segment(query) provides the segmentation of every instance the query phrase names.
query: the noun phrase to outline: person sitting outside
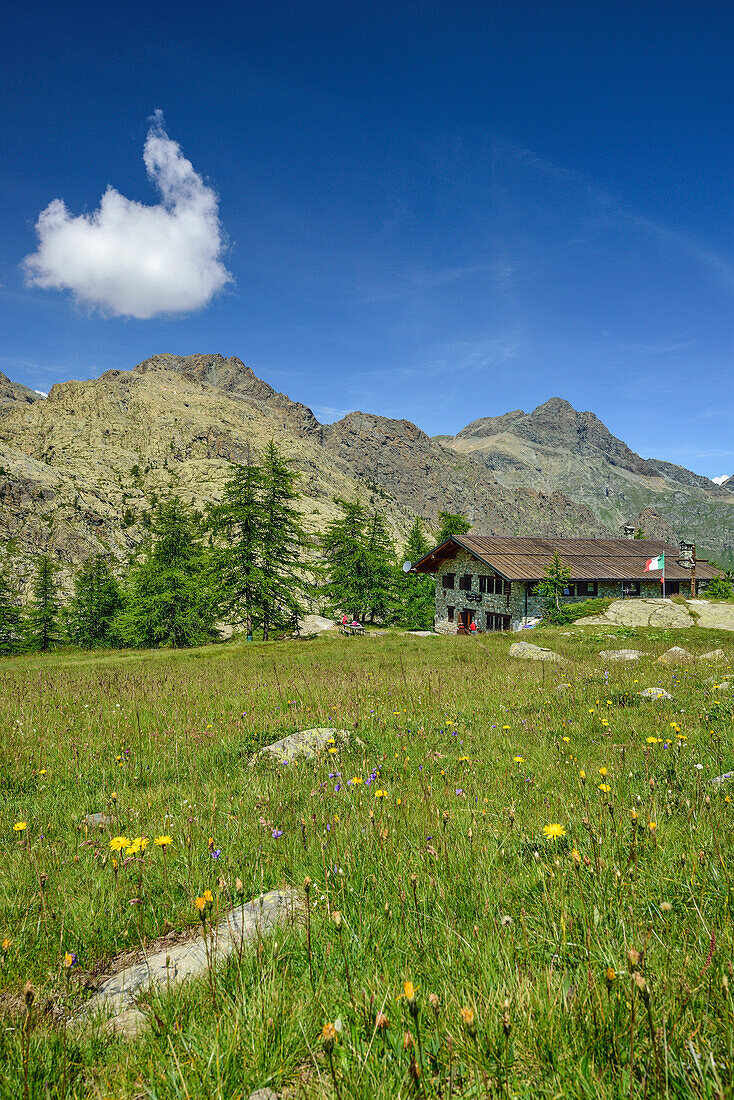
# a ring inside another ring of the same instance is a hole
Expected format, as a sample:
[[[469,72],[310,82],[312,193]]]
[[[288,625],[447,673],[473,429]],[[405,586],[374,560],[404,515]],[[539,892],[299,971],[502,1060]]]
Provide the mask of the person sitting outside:
[[[475,620],[471,621],[469,629],[472,634],[476,634],[477,632],[477,624]]]

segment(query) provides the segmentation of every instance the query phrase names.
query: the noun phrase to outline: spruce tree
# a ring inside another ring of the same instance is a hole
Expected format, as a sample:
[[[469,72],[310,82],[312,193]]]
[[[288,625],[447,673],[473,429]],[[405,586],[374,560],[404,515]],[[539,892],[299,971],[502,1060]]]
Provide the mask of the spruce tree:
[[[13,653],[18,648],[20,641],[19,631],[20,617],[20,610],[14,599],[14,595],[6,575],[0,573],[0,655],[7,655]]]
[[[211,584],[210,561],[203,547],[197,517],[177,496],[158,507],[152,521],[152,538],[141,562],[134,566],[128,579],[125,605],[114,621],[113,632],[121,644],[138,648],[183,647],[202,644],[216,637],[215,622],[217,615],[217,607]]]
[[[334,497],[334,501],[342,514],[329,522],[322,538],[322,547],[325,581],[322,590],[331,611],[343,610],[360,622],[365,616],[369,607],[370,575],[370,565],[366,534],[367,515],[363,505],[358,501],[348,501]]]
[[[213,551],[212,571],[215,576],[222,617],[238,625],[244,625],[250,638],[256,625],[261,626],[263,582],[260,560],[260,551],[265,535],[266,519],[262,503],[263,481],[262,472],[259,466],[249,463],[235,467],[231,478],[225,486],[222,502],[209,509],[207,526],[219,542]]]
[[[463,535],[471,529],[471,523],[463,516],[442,511],[438,513],[438,517],[440,528],[437,540],[438,545],[444,542],[454,535]]]
[[[99,554],[84,563],[74,582],[74,592],[66,612],[66,630],[69,640],[83,649],[109,645],[111,640],[111,628],[114,617],[122,605],[122,596],[118,585],[104,556]]]
[[[262,462],[262,505],[264,517],[260,555],[263,636],[266,641],[271,630],[283,630],[298,624],[298,620],[304,616],[301,598],[306,588],[303,573],[303,552],[307,545],[307,538],[299,512],[294,503],[301,497],[296,488],[297,472],[271,439],[266,449]]]
[[[38,559],[37,570],[32,589],[32,598],[26,614],[24,636],[24,648],[33,651],[46,652],[59,642],[59,631],[58,620],[60,607],[55,567],[49,557],[45,555]]]
[[[397,574],[398,606],[396,613],[397,621],[411,629],[428,630],[433,628],[435,617],[435,581],[431,575],[401,571]],[[405,549],[405,556],[412,565],[427,553],[430,548],[420,519],[416,519],[409,533]]]
[[[396,598],[396,579],[395,548],[384,519],[379,513],[374,512],[368,521],[366,531],[366,547],[368,571],[367,605],[370,621],[386,619],[394,609]]]

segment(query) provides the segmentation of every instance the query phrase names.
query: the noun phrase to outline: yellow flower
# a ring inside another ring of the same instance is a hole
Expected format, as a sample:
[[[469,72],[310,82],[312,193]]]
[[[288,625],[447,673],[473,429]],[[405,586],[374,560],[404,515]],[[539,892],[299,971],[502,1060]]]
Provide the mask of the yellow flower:
[[[649,744],[653,744],[658,743],[658,739],[655,736],[651,736],[647,738],[647,743]]]
[[[467,762],[469,759],[469,757],[467,756],[463,756],[459,758],[459,762]]]
[[[573,861],[576,863],[581,863],[581,857],[579,851],[575,848],[573,848],[571,853]]]
[[[119,852],[124,848],[128,848],[130,845],[129,839],[125,836],[116,836],[111,839],[109,846],[112,851]]]
[[[607,769],[606,767],[603,767],[599,769],[599,774],[603,776],[605,776],[608,774]]]
[[[586,779],[586,775],[585,770],[581,769],[579,773],[580,778],[582,781]]]
[[[27,822],[16,822],[13,826],[13,830],[17,832],[24,831],[27,827]]]
[[[606,971],[606,980],[610,985],[614,981],[616,977],[616,973],[613,967],[609,966]]]
[[[382,789],[378,789],[375,793],[375,798],[383,798],[387,797],[387,791]]]
[[[634,823],[638,820],[638,813],[636,809],[632,808],[630,812],[631,812],[631,818]]]
[[[470,1007],[461,1007],[460,1013],[462,1020],[466,1026],[470,1028],[474,1025],[475,1017],[474,1010]]]
[[[65,952],[63,964],[65,969],[71,968],[74,964],[75,958],[73,954],[67,951]]]
[[[140,845],[137,838],[125,850],[125,854],[128,856],[134,856],[138,854],[141,850]]]
[[[566,830],[560,823],[552,823],[543,826],[543,832],[547,840],[556,840],[566,835]]]
[[[44,769],[40,769],[38,773],[39,775],[43,775],[47,774],[47,769],[43,768]]]
[[[203,894],[205,901],[209,904],[213,904],[213,896],[210,890],[206,889]]]
[[[6,953],[11,945],[11,941],[9,938],[5,938],[2,942],[1,948],[3,953]]]
[[[412,982],[406,981],[404,984],[404,995],[407,1001],[411,1003],[415,1001],[415,994],[416,990]]]
[[[657,828],[657,823],[652,821],[650,821],[648,825],[648,827],[651,832],[655,832]]]
[[[599,784],[598,789],[603,792],[606,793],[610,792],[611,788],[609,784],[605,783],[601,783],[603,784]]]
[[[514,762],[519,764],[524,762],[524,757],[520,755],[518,755],[513,758]]]
[[[570,737],[566,736],[565,735],[562,739],[563,741],[567,743],[570,742]]]
[[[172,837],[168,835],[163,835],[155,838],[154,843],[157,846],[164,848],[168,845],[172,843]]]
[[[363,781],[362,777],[356,776],[351,779],[351,784],[355,786],[359,785],[363,783]]]
[[[206,907],[206,899],[203,897],[197,897],[195,900],[195,905],[198,911],[202,913]]]

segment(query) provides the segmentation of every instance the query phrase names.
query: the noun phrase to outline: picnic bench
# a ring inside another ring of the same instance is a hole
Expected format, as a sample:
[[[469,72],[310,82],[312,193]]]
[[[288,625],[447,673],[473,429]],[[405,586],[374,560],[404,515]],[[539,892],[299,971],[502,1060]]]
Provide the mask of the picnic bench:
[[[365,631],[363,625],[343,624],[339,623],[339,628],[341,633],[347,636],[353,636],[364,635]]]

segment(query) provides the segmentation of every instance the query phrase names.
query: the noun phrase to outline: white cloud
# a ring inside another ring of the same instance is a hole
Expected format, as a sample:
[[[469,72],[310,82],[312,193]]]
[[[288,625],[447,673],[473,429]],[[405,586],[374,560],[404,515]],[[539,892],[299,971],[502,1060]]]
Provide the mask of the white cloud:
[[[43,391],[37,390],[37,389],[33,391],[38,394],[44,398],[48,398],[48,393]]]
[[[729,480],[732,475],[723,475],[712,478],[712,481],[718,485],[720,485]]]
[[[148,176],[161,195],[160,204],[150,206],[128,199],[108,185],[97,210],[90,214],[71,215],[62,199],[55,199],[40,213],[36,227],[39,241],[38,250],[23,261],[27,284],[49,289],[70,290],[76,300],[108,314],[139,319],[201,309],[232,279],[221,260],[224,243],[216,193],[206,185],[165,130],[161,112],[156,112],[145,143],[143,158]]]

